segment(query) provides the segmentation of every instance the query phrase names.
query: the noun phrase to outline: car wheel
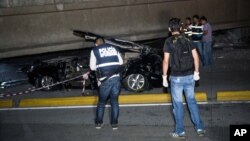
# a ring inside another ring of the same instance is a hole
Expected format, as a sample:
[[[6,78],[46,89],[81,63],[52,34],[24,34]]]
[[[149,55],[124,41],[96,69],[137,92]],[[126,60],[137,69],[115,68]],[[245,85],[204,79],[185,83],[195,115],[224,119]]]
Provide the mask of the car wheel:
[[[148,80],[144,75],[140,74],[131,74],[129,75],[125,78],[123,82],[126,89],[127,89],[131,91],[140,92],[148,89],[149,88],[149,84]]]
[[[53,89],[53,86],[50,86],[48,85],[50,85],[54,84],[54,78],[50,76],[44,76],[37,78],[35,82],[35,86],[38,88],[43,87],[45,87],[43,90],[44,90],[48,91]],[[49,86],[48,88],[45,86]]]

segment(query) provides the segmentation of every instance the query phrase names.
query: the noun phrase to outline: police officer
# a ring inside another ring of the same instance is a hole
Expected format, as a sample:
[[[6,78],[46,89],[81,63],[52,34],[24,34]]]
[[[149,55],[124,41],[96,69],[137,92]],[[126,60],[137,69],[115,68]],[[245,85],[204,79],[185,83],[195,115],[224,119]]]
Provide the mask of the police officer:
[[[96,115],[95,124],[96,129],[101,129],[103,126],[103,119],[105,107],[106,102],[108,98],[110,98],[111,106],[111,125],[113,130],[117,130],[118,128],[119,105],[118,101],[118,97],[120,92],[121,86],[121,79],[119,73],[119,69],[120,67],[123,63],[123,61],[120,54],[118,50],[115,46],[105,43],[104,39],[102,38],[97,38],[95,42],[95,46],[91,52],[90,61],[90,69],[94,71],[96,71],[98,82],[99,80],[99,99],[96,111]]]

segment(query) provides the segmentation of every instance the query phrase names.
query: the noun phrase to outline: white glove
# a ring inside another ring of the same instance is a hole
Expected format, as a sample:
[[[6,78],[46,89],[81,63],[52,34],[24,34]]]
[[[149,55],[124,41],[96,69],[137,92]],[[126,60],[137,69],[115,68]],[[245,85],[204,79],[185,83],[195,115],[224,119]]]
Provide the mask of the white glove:
[[[162,75],[163,81],[163,87],[168,87],[167,75]]]
[[[101,81],[97,80],[97,82],[98,88],[101,84]]]
[[[193,76],[195,81],[201,80],[200,79],[200,77],[199,72],[194,72],[194,76]]]

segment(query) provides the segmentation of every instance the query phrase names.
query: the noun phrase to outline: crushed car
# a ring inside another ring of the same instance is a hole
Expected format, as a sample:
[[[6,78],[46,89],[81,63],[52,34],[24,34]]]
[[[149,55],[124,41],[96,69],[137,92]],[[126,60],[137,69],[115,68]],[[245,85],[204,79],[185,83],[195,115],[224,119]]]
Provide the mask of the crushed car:
[[[88,59],[75,56],[68,56],[64,57],[59,57],[57,58],[40,61],[40,60],[35,61],[28,71],[28,74],[29,82],[38,88],[42,87],[46,87],[42,90],[51,90],[55,89],[59,87],[61,88],[80,87],[82,86],[83,78],[80,76],[85,73],[89,70],[88,67]],[[58,82],[62,82],[66,80],[74,78],[74,77],[78,77],[72,81],[69,81],[56,86],[49,86]],[[91,84],[87,84],[85,85],[89,85]]]
[[[88,32],[77,30],[73,30],[74,35],[84,38],[85,41],[94,43],[95,39],[100,37],[104,39],[106,43],[119,47],[119,48],[124,51],[121,51],[124,57],[128,51],[133,52],[137,52],[138,56],[132,58],[128,58],[128,59],[125,64],[121,73],[122,75],[122,80],[124,88],[131,91],[140,92],[145,90],[149,90],[151,88],[157,87],[161,87],[162,81],[162,63],[163,53],[162,49],[153,48],[143,44],[138,44],[138,43],[120,39],[107,37]]]
[[[125,63],[122,68],[121,73],[122,79],[122,83],[125,89],[136,92],[141,92],[156,87],[161,87],[162,81],[162,61],[163,53],[161,49],[154,48],[138,43],[120,39],[107,37],[99,35],[89,32],[78,30],[73,30],[73,34],[84,39],[85,41],[94,43],[95,39],[100,37],[104,39],[106,43],[119,47],[122,53],[122,56],[126,59]],[[89,70],[89,59],[75,56],[61,58],[61,57],[53,59],[35,62],[31,67],[28,73],[28,76],[31,83],[37,87],[44,87],[48,90],[53,89],[53,87],[46,87],[47,86],[52,84],[58,82],[72,78],[78,75],[80,75]],[[91,72],[85,86],[89,87],[93,89],[97,88],[97,81],[95,76],[95,72]],[[62,85],[60,87],[71,87],[75,85],[82,85],[82,78],[73,80]],[[137,54],[130,58],[131,54]]]

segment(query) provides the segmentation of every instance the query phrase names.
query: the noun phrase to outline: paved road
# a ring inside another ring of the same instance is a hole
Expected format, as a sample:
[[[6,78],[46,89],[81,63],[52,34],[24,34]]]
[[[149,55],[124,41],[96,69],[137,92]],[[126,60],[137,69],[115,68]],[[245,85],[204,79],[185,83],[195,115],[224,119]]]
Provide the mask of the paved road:
[[[109,122],[108,110],[106,110],[105,121],[105,125],[103,129],[99,131],[95,129],[93,125],[94,119],[94,108],[57,109],[23,110],[0,111],[0,140],[3,141],[76,141],[151,141],[169,141],[173,140],[167,134],[172,131],[174,123],[171,112],[172,106],[151,106],[147,107],[121,107],[119,131],[112,131]],[[229,124],[250,124],[250,103],[242,103],[240,104],[217,104],[199,105],[201,114],[207,130],[207,133],[205,137],[198,137],[194,131],[187,109],[185,111],[185,124],[188,137],[186,140],[193,141],[229,141]]]

